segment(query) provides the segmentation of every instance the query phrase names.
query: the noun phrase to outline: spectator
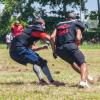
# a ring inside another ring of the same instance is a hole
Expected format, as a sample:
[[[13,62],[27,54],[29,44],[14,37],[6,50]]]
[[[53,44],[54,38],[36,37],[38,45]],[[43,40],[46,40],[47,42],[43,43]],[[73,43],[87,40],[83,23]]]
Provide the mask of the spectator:
[[[11,42],[13,38],[12,35],[12,33],[10,33],[6,35],[6,39],[7,49],[10,49],[11,45]]]

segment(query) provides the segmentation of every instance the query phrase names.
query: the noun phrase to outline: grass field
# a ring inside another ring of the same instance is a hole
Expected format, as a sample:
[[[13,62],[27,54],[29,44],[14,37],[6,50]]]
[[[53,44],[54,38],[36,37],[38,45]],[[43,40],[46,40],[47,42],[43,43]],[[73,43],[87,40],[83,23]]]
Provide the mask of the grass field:
[[[90,84],[91,88],[89,89],[79,89],[77,86],[78,81],[79,83],[80,77],[76,72],[72,71],[74,70],[70,67],[70,65],[63,61],[59,58],[55,60],[54,58],[53,60],[51,49],[45,50],[38,52],[38,53],[46,59],[48,60],[48,64],[52,74],[55,80],[58,80],[65,83],[65,86],[61,86],[57,87],[52,85],[46,85],[42,86],[38,84],[37,78],[35,74],[35,73],[32,72],[32,67],[31,65],[25,66],[19,64],[10,59],[8,51],[3,44],[2,46],[1,44],[0,53],[0,100],[100,100],[100,78],[95,84],[91,85]],[[97,46],[82,46],[82,50],[86,57],[88,68],[91,75],[96,79],[100,76],[100,47],[99,45]],[[45,76],[43,75],[46,80],[47,80]]]

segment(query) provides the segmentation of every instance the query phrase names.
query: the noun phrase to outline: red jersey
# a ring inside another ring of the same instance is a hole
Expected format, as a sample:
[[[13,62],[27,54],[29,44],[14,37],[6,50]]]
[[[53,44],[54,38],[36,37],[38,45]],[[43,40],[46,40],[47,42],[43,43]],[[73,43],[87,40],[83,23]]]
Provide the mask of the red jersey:
[[[32,37],[34,37],[38,38],[43,39],[47,37],[47,34],[45,32],[41,32],[35,31],[36,32],[32,32]]]

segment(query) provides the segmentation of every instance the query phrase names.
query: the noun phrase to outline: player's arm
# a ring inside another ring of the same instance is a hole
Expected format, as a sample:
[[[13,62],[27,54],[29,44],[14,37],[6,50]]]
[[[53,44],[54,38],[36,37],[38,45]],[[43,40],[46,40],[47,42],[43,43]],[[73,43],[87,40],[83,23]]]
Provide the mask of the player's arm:
[[[44,46],[38,47],[37,42],[34,42],[31,48],[32,48],[33,51],[37,51],[45,49],[48,49],[48,46]]]
[[[50,44],[51,42],[52,51],[55,52],[55,44],[56,32],[58,30],[55,29],[51,35]]]
[[[81,29],[77,27],[76,32],[76,44],[79,48],[80,46],[82,37],[82,33]]]
[[[40,32],[37,34],[35,33],[37,32],[31,34],[33,35],[31,36],[42,39],[44,42],[47,40],[51,41],[50,40],[50,36],[44,32]],[[44,49],[48,49],[48,46],[44,45],[46,46],[38,47],[35,42],[32,47],[33,52],[34,51],[38,51]]]
[[[49,48],[47,46],[37,47],[32,46],[32,50],[34,51],[38,51]]]
[[[32,36],[42,39],[44,41],[49,40],[51,44],[53,52],[54,59],[55,58],[57,58],[55,51],[55,41],[54,40],[56,39],[54,39],[56,35],[56,30],[53,31],[55,32],[53,32],[51,37],[47,34],[45,32],[41,32],[37,33],[40,35],[37,35],[35,31],[35,33],[32,33]]]
[[[53,53],[53,57],[56,58],[57,58],[56,50],[55,41],[57,30],[55,29],[51,35],[51,37],[50,41]]]

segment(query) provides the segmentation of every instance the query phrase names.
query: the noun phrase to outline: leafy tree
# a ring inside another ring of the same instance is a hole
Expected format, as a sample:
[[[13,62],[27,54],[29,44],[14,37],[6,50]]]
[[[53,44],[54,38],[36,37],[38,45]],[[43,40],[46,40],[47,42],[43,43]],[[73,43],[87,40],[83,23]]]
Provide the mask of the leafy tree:
[[[91,20],[97,20],[98,13],[95,11],[91,11],[89,16]]]
[[[43,15],[48,16],[44,13],[46,13],[45,9],[42,9],[43,6],[50,5],[50,8],[51,6],[53,10],[55,7],[59,7],[59,11],[58,9],[57,14],[61,15],[65,17],[67,16],[67,5],[76,6],[76,5],[80,5],[80,1],[81,3],[82,4],[84,3],[85,5],[86,0],[0,0],[0,2],[4,4],[5,5],[5,9],[3,11],[2,15],[0,19],[0,34],[3,34],[10,30],[11,23],[15,20],[18,19],[22,21],[27,22],[29,18],[30,17],[34,17],[34,15],[36,15],[40,14],[42,17]],[[31,6],[36,2],[38,3],[42,6],[38,9],[38,12],[35,7]],[[82,10],[84,7],[84,5],[82,5],[80,6],[83,7]],[[6,30],[5,28],[6,26]],[[19,15],[21,16],[18,16]]]
[[[34,2],[37,2],[41,4],[42,6],[49,5],[54,9],[55,7],[59,7],[58,15],[59,14],[61,14],[63,17],[63,14],[66,18],[67,14],[67,5],[69,5],[73,7],[77,7],[75,6],[78,5],[82,8],[80,9],[83,10],[85,9],[85,3],[88,1],[86,0],[34,0]],[[60,6],[61,4],[62,6],[63,7]]]
[[[27,21],[29,16],[32,16],[34,11],[34,8],[31,7],[31,5],[33,2],[33,0],[0,0],[1,3],[5,5],[5,9],[4,7],[3,12],[0,18],[0,34],[5,34],[10,31],[10,28],[11,24],[13,21],[18,19],[19,20],[28,22]],[[21,14],[20,15],[20,16],[17,15]]]
[[[100,0],[97,0],[98,10],[98,18],[99,22],[98,25],[100,28]]]

